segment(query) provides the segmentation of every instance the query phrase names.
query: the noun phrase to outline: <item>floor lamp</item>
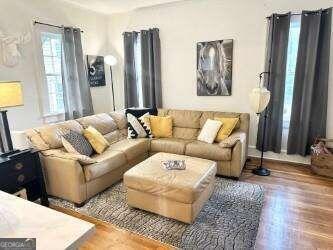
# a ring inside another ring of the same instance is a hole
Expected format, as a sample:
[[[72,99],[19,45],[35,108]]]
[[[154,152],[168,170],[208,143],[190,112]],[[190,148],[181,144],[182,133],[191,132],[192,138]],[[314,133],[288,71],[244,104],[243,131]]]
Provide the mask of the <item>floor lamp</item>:
[[[114,90],[113,79],[112,70],[112,66],[116,65],[117,64],[117,60],[114,56],[110,55],[108,55],[104,57],[104,62],[108,65],[110,66],[110,74],[112,93],[113,107],[113,111],[115,111],[115,103]]]
[[[257,168],[252,171],[254,174],[262,176],[266,176],[270,175],[270,171],[266,168],[263,165],[263,158],[265,141],[266,131],[267,114],[267,110],[266,108],[270,100],[270,91],[266,88],[263,86],[261,86],[261,81],[264,74],[267,74],[269,78],[269,72],[262,72],[259,76],[259,85],[258,87],[253,89],[250,94],[250,103],[252,108],[258,116],[263,112],[264,112],[264,116],[263,133],[262,138],[261,153],[260,164]]]

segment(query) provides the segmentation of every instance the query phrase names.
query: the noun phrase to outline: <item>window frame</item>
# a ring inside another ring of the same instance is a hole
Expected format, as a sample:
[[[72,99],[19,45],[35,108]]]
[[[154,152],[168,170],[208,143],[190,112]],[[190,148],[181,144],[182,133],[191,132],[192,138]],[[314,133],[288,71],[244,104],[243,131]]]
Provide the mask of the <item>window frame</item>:
[[[39,102],[40,107],[41,111],[41,117],[44,123],[49,123],[61,121],[65,119],[65,111],[61,112],[50,112],[50,103],[48,87],[47,76],[52,74],[46,74],[45,67],[43,51],[42,42],[42,33],[50,33],[57,34],[61,35],[62,43],[64,38],[63,29],[51,26],[41,25],[35,24],[35,41],[36,49],[35,47],[36,55],[36,69],[38,82]],[[64,56],[62,47],[61,66],[61,74],[62,80],[64,79],[63,56]]]

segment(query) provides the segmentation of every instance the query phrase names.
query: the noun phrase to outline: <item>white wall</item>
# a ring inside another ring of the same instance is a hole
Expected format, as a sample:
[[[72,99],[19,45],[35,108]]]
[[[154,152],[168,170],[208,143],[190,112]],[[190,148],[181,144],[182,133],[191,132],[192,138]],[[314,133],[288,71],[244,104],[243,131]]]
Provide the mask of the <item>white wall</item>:
[[[59,25],[66,25],[78,27],[83,30],[82,39],[84,54],[99,55],[103,55],[108,54],[107,35],[106,29],[107,25],[107,16],[90,11],[77,8],[71,5],[66,4],[53,0],[0,0],[0,29],[7,34],[12,35],[19,34],[30,31],[32,34],[33,28],[33,20]],[[42,122],[39,107],[36,72],[39,70],[35,63],[34,58],[35,54],[33,40],[22,47],[22,51],[23,59],[17,67],[10,68],[0,65],[0,81],[11,80],[18,80],[22,81],[24,90],[24,107],[10,108],[8,113],[9,121],[11,128],[15,130],[21,130],[40,125]],[[103,87],[91,88],[94,108],[96,113],[111,111],[112,109],[111,92],[108,78],[107,86]]]
[[[249,1],[239,0],[204,0],[200,1],[190,0],[181,2],[140,9],[128,13],[112,15],[109,20],[108,34],[112,52],[123,60],[123,45],[122,32],[154,27],[160,28],[162,67],[162,79],[163,103],[165,108],[234,111],[251,113],[250,146],[254,147],[256,139],[257,127],[255,115],[249,107],[248,95],[252,88],[258,84],[258,74],[263,71],[266,40],[266,22],[265,17],[275,12],[282,13],[287,11],[298,12],[305,9],[311,10],[329,7],[333,4],[331,0],[306,1],[302,0],[253,0]],[[234,39],[233,76],[232,97],[201,97],[196,95],[196,42],[225,39]],[[329,96],[330,100],[328,114],[328,136],[333,137],[333,80],[331,77]],[[119,93],[117,101],[118,105],[122,104],[123,98],[123,73],[122,62],[117,67],[117,93]],[[285,157],[289,160],[306,161],[308,159]],[[271,158],[282,157],[278,155],[269,154]],[[250,150],[252,155],[258,154],[255,150]]]

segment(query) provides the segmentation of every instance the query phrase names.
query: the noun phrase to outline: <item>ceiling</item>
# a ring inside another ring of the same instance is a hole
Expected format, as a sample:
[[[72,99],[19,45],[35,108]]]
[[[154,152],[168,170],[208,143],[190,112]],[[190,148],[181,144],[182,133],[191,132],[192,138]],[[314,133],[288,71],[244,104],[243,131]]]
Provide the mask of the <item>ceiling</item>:
[[[83,8],[106,14],[110,14],[130,11],[139,8],[152,6],[162,4],[180,1],[182,0],[92,0],[62,0],[62,1],[70,3],[80,7]]]

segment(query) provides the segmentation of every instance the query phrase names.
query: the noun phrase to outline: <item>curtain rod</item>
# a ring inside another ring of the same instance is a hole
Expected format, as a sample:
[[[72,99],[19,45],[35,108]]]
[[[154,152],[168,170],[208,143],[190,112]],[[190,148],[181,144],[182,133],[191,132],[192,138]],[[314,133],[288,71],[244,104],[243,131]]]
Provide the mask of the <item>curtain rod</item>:
[[[319,11],[320,11],[320,10],[316,10],[314,11],[308,11],[307,14],[313,14],[318,12]],[[298,16],[303,14],[301,13],[292,13],[289,15],[294,16]],[[322,11],[324,12],[329,11],[327,10],[333,8],[332,7],[325,9],[321,9],[321,11]],[[279,16],[286,16],[289,14],[287,13],[285,14],[279,14]],[[271,15],[272,16],[268,16],[265,18],[269,19],[273,16]]]
[[[126,31],[121,34],[124,35],[126,33],[139,33],[142,31]],[[151,30],[155,29],[159,31],[159,28],[150,28],[145,31],[150,30]],[[144,29],[143,29],[144,31],[146,30]]]
[[[41,22],[35,21],[33,23],[35,26],[37,24],[49,26],[57,28],[64,28],[64,26],[55,25]],[[81,32],[82,33],[83,33],[82,29]]]
[[[294,16],[298,16],[303,14],[301,13],[292,13],[289,15]],[[279,16],[286,16],[289,14],[279,14]],[[272,16],[268,16],[265,18],[269,19],[273,16],[271,15]]]

